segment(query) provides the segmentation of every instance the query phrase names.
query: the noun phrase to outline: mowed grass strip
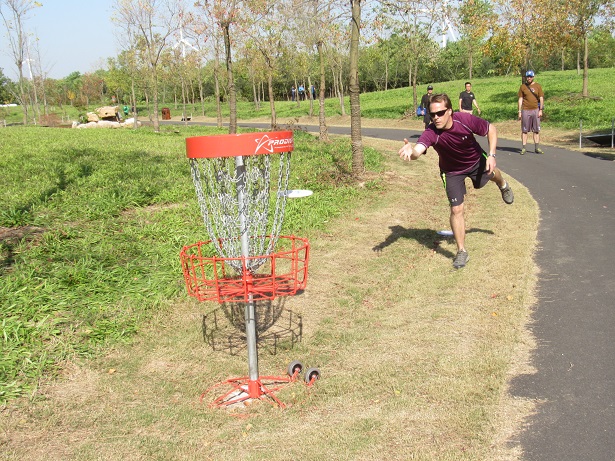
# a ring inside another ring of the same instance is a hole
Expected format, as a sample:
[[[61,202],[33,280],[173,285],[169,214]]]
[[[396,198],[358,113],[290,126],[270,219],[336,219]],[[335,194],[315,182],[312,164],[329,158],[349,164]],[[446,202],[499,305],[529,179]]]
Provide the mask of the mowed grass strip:
[[[403,163],[397,158],[395,143],[378,142],[378,150],[384,152],[386,168],[352,193],[345,212],[326,214],[321,228],[307,232],[312,243],[310,277],[306,293],[286,299],[283,307],[303,316],[303,341],[293,348],[281,347],[275,355],[262,348],[259,357],[260,375],[283,375],[290,360],[301,360],[306,367],[319,366],[323,376],[312,389],[296,382],[278,394],[288,407],[285,411],[265,403],[255,403],[231,415],[228,411],[208,408],[206,403],[223,391],[213,390],[200,403],[201,392],[230,377],[247,374],[246,354],[231,355],[225,350],[214,351],[204,342],[201,327],[204,316],[220,306],[196,302],[179,294],[162,309],[157,309],[129,344],[116,344],[95,360],[75,360],[66,368],[63,379],[42,389],[34,403],[17,402],[6,412],[2,430],[5,459],[213,459],[279,460],[309,458],[333,460],[474,460],[514,458],[516,449],[498,444],[520,413],[516,403],[506,400],[506,379],[519,361],[518,351],[529,346],[523,330],[532,300],[535,272],[532,260],[539,211],[526,189],[509,177],[517,198],[513,206],[505,205],[493,184],[467,195],[468,248],[472,258],[465,270],[453,271],[454,242],[437,236],[436,230],[448,228],[448,206],[438,178],[434,152],[417,162]],[[326,205],[327,191],[296,202],[306,215]]]

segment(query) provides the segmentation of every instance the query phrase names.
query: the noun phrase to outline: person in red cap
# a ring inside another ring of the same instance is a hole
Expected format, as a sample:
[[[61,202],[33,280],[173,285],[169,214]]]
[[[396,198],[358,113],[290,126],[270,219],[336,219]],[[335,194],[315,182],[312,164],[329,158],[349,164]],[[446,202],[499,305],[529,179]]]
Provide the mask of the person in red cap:
[[[521,155],[526,154],[526,148],[528,132],[532,131],[535,147],[534,152],[540,155],[544,153],[539,146],[540,138],[540,120],[543,114],[544,106],[544,93],[541,85],[534,81],[534,70],[528,70],[526,73],[526,82],[522,84],[518,92],[518,119],[521,120],[522,136],[522,146]]]

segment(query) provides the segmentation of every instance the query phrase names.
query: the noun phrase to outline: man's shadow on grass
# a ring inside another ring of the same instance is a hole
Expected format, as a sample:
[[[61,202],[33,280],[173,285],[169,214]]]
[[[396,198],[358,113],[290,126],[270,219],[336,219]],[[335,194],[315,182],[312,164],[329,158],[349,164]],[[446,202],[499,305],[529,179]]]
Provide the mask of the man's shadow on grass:
[[[385,248],[391,245],[401,238],[408,239],[413,239],[427,248],[434,251],[447,258],[452,258],[456,255],[450,251],[443,248],[440,243],[448,239],[453,241],[453,237],[439,235],[434,229],[423,229],[405,228],[399,225],[389,226],[391,233],[387,236],[385,240],[374,246],[372,250],[378,253],[382,252]],[[489,234],[495,234],[490,230],[474,228],[466,229],[466,234],[478,232]]]

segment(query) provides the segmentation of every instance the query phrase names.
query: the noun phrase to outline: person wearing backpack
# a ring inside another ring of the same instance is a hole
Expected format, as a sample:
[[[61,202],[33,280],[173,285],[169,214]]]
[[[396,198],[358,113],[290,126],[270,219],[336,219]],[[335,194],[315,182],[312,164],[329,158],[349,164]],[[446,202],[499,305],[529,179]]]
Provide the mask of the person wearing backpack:
[[[420,113],[423,117],[423,121],[425,130],[430,123],[429,111],[429,107],[430,99],[433,93],[433,85],[428,85],[427,89],[427,93],[423,95],[420,103],[419,108],[417,111],[420,110]]]
[[[404,138],[404,146],[397,152],[402,160],[416,160],[426,153],[428,148],[432,146],[439,156],[440,175],[444,184],[450,207],[450,222],[457,248],[457,252],[452,265],[457,269],[464,268],[470,257],[465,247],[465,236],[464,199],[466,192],[465,178],[470,178],[475,189],[479,189],[493,181],[498,187],[505,204],[512,204],[514,200],[513,191],[496,165],[495,155],[497,142],[497,131],[494,125],[483,119],[468,113],[453,111],[451,99],[443,93],[431,96],[428,113],[432,121],[421,135],[414,147]],[[486,153],[476,139],[475,135],[487,137],[489,148]]]
[[[518,118],[521,122],[522,134],[522,144],[521,155],[526,154],[526,148],[528,133],[532,131],[535,147],[534,152],[540,155],[544,153],[539,145],[540,139],[540,120],[543,114],[544,106],[544,93],[541,85],[534,81],[535,72],[529,69],[526,73],[526,82],[522,84],[518,92]]]

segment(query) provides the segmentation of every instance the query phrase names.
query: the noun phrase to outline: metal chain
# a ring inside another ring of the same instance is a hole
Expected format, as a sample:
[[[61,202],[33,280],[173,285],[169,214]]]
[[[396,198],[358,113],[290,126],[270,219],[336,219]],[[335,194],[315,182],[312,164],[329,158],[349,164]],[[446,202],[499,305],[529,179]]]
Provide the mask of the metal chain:
[[[287,197],[286,192],[290,174],[290,152],[280,154],[275,205],[271,226],[271,230],[267,232],[270,213],[270,183],[271,155],[259,155],[242,157],[245,167],[241,173],[235,166],[235,157],[190,159],[192,177],[205,226],[216,251],[221,258],[238,258],[242,257],[241,236],[245,233],[249,238],[249,257],[266,256],[274,251],[282,227]],[[266,262],[268,258],[256,258],[246,261],[247,269],[253,272]],[[236,187],[241,183],[245,184],[246,196],[243,209],[240,208]],[[228,264],[240,274],[243,270],[242,260],[228,260]],[[246,228],[241,228],[240,217],[242,212],[246,218],[245,223]]]

